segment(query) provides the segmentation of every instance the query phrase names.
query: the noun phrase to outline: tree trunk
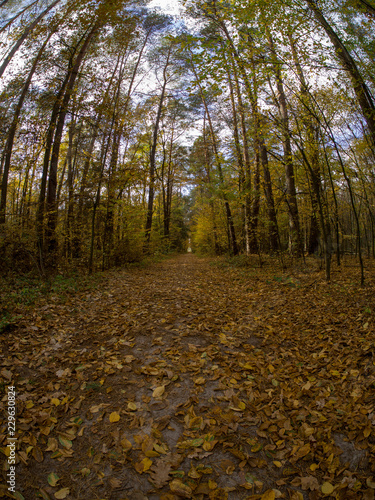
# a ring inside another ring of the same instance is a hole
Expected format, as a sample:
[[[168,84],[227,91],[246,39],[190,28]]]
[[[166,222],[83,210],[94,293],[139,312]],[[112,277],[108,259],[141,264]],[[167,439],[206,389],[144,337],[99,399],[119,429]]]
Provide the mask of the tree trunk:
[[[54,32],[51,31],[39,51],[34,61],[24,85],[16,107],[12,122],[10,126],[4,152],[4,165],[1,190],[0,213],[0,224],[4,224],[6,219],[6,205],[7,195],[8,179],[11,162],[11,159],[14,141],[19,121],[20,114],[33,77],[46,46]]]
[[[12,59],[15,54],[23,43],[39,22],[48,12],[58,4],[62,0],[55,0],[52,4],[43,11],[30,25],[26,27],[25,31],[23,33],[6,56],[3,63],[0,67],[0,78],[1,78],[9,63]]]
[[[232,108],[233,122],[233,131],[235,147],[239,173],[239,177],[240,193],[246,186],[244,165],[243,158],[240,141],[238,126],[238,121],[237,110],[234,96],[234,92],[231,73],[230,72],[230,68],[226,65],[227,74],[229,86],[231,103]],[[245,217],[243,221],[243,226],[245,229],[245,235],[246,233],[246,205],[244,205],[244,211]]]
[[[147,208],[147,214],[145,228],[145,237],[144,252],[149,253],[149,248],[151,235],[153,212],[154,195],[155,185],[156,155],[157,142],[160,122],[167,83],[168,82],[167,71],[170,61],[172,45],[170,45],[168,52],[166,61],[163,72],[163,84],[161,93],[154,127],[153,132],[151,149],[150,154],[149,183],[149,188]]]
[[[375,19],[375,7],[370,4],[368,0],[351,0],[351,2],[355,8],[359,9],[360,11],[365,13],[369,16]]]
[[[299,61],[298,52],[295,42],[291,34],[288,34],[292,54],[297,73],[300,81],[300,99],[302,106],[300,113],[307,137],[307,156],[310,160],[309,164],[311,168],[306,165],[312,187],[317,183],[321,183],[321,172],[319,156],[319,146],[317,138],[317,129],[314,123],[310,108],[313,104],[312,101],[302,67]],[[312,210],[310,218],[310,228],[307,249],[308,254],[311,255],[317,251],[319,246],[319,238],[320,232],[318,220],[319,214],[319,202],[316,196],[317,190],[313,188],[311,191],[311,204]]]
[[[216,219],[213,195],[210,193],[209,199],[209,203],[211,211],[213,232],[214,248],[215,255],[221,254],[218,240]],[[211,186],[210,162],[209,160],[208,147],[206,139],[206,109],[204,113],[203,126],[203,135],[204,155],[206,170],[207,182],[210,189]]]
[[[33,0],[35,1],[31,3],[21,10],[12,18],[3,26],[0,29],[0,33],[1,33],[7,30],[8,27],[19,17],[26,11],[37,3],[38,3],[39,0]],[[4,0],[6,4],[6,2],[9,0]],[[1,4],[0,7],[2,6]]]
[[[220,184],[222,189],[224,188],[224,179],[221,162],[216,140],[213,126],[206,99],[202,88],[199,83],[199,78],[193,65],[193,62],[191,61],[193,72],[200,89],[200,93],[209,125],[211,139],[216,161],[216,165],[218,170]],[[226,194],[223,189],[222,196],[224,203],[228,227],[230,238],[231,248],[233,255],[238,255],[239,251],[237,243],[234,225],[230,207]]]
[[[73,254],[74,258],[79,258],[81,254],[80,242],[84,225],[83,222],[83,209],[85,196],[85,192],[87,185],[87,178],[91,162],[95,144],[98,137],[99,127],[103,116],[103,112],[99,111],[92,129],[92,137],[88,149],[85,161],[82,170],[82,175],[78,198],[78,206],[76,220],[74,226],[73,249]],[[107,103],[109,92],[112,86],[112,84],[120,62],[120,57],[118,57],[116,65],[112,73],[105,91],[100,107],[102,110]]]
[[[74,86],[79,69],[92,39],[98,28],[97,22],[87,35],[71,69],[65,92],[61,106],[59,110],[59,114],[57,122],[49,170],[47,197],[47,207],[46,246],[52,265],[57,248],[56,228],[57,220],[56,188],[57,186],[57,172],[60,148],[67,110],[73,92]]]
[[[260,158],[263,170],[263,184],[267,206],[268,217],[269,233],[269,238],[270,248],[272,252],[277,252],[279,249],[279,236],[277,220],[274,200],[270,173],[268,165],[268,156],[266,147],[263,138],[260,141]]]
[[[297,200],[292,152],[290,136],[289,121],[286,96],[285,97],[284,86],[281,73],[280,64],[278,60],[272,36],[268,33],[269,45],[275,62],[274,69],[278,94],[278,100],[281,119],[281,124],[283,139],[284,160],[286,183],[286,200],[288,209],[289,221],[289,230],[291,246],[291,253],[301,257],[303,252],[300,227]]]
[[[349,75],[351,79],[353,87],[355,93],[368,127],[372,144],[375,148],[375,106],[370,92],[354,60],[337,34],[326,20],[322,12],[319,8],[314,0],[305,0],[311,10],[314,14],[319,24],[323,27],[331,41],[335,49],[336,55],[340,62],[343,68]]]

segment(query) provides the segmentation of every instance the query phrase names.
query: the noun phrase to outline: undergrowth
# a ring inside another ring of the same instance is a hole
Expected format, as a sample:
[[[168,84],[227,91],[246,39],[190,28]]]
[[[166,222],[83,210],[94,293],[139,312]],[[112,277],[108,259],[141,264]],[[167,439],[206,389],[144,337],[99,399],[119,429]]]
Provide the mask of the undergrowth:
[[[54,275],[49,276],[45,279],[32,272],[25,274],[15,274],[0,278],[0,333],[4,331],[9,331],[14,327],[18,320],[22,319],[27,310],[33,306],[42,298],[46,299],[50,296],[57,296],[63,303],[70,294],[85,290],[94,289],[103,281],[107,272],[116,272],[116,268],[113,268],[108,271],[99,272],[89,275],[77,271],[71,272],[67,271]],[[176,255],[176,253],[161,253],[149,256],[137,261],[119,267],[127,269],[140,268],[146,268],[156,263],[170,258]]]
[[[11,330],[18,320],[22,319],[27,310],[32,307],[42,298],[47,298],[52,295],[57,295],[62,301],[70,294],[83,289],[94,288],[101,282],[103,272],[90,276],[80,275],[76,273],[69,275],[58,274],[50,277],[44,280],[30,273],[25,275],[14,275],[1,278],[0,305],[0,332]]]

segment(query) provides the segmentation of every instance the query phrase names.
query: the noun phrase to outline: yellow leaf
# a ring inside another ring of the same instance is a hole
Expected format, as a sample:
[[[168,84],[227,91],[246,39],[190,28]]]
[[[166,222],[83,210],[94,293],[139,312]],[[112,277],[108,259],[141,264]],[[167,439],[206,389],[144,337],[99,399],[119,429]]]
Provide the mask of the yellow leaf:
[[[49,438],[48,441],[47,445],[47,449],[44,451],[51,451],[53,452],[57,450],[58,448],[58,444],[56,439],[54,438]]]
[[[268,490],[262,495],[261,500],[275,500],[275,494],[274,490]]]
[[[314,463],[310,465],[310,470],[313,471],[314,471],[319,468],[319,465]]]
[[[322,494],[323,493],[327,495],[331,494],[334,490],[334,489],[333,485],[328,482],[324,482],[321,487]]]
[[[153,397],[156,399],[161,398],[165,391],[165,386],[158,386],[153,392]]]
[[[60,479],[58,475],[55,473],[50,473],[48,476],[47,480],[49,484],[53,487],[55,487]]]
[[[112,423],[118,422],[120,420],[120,416],[118,412],[112,412],[109,417],[109,421]]]
[[[282,467],[282,463],[279,461],[275,461],[273,462],[276,467],[280,468]]]
[[[205,441],[202,446],[205,451],[211,451],[214,447],[218,441],[219,440],[216,440],[212,441]]]
[[[307,391],[311,388],[312,385],[310,381],[306,383],[302,388],[302,390]]]
[[[55,498],[59,500],[65,499],[69,494],[70,493],[70,489],[68,488],[63,488],[54,494]]]
[[[143,468],[143,472],[149,470],[152,465],[153,461],[148,458],[147,457],[142,460]]]
[[[365,438],[368,438],[370,436],[371,432],[371,428],[369,427],[367,427],[363,432]]]
[[[199,429],[203,428],[203,419],[204,418],[195,416],[187,421],[187,422],[189,429]]]
[[[218,488],[220,489],[211,490],[209,494],[209,496],[210,500],[228,500],[228,492],[223,488]]]
[[[72,444],[71,440],[69,440],[62,436],[59,436],[59,441],[62,446],[68,450],[72,448]]]
[[[212,490],[216,489],[218,486],[218,485],[214,480],[210,479],[209,478],[208,485],[209,489]]]
[[[135,403],[131,402],[129,402],[127,406],[127,408],[131,411],[136,411],[137,409],[137,405]]]
[[[297,452],[295,453],[294,457],[296,461],[304,457],[309,453],[311,448],[309,443],[308,443],[303,446],[299,448]]]
[[[27,401],[25,406],[26,406],[27,409],[29,409],[33,407],[34,405],[34,403],[30,400],[28,401]]]
[[[132,447],[132,443],[128,440],[125,438],[123,438],[120,442],[125,452],[129,451]]]
[[[197,385],[203,385],[206,381],[207,380],[203,377],[198,377],[198,378],[194,380],[194,383]]]
[[[59,406],[60,404],[60,403],[59,399],[55,398],[52,398],[51,401],[51,403],[55,405],[55,406]]]
[[[154,449],[160,454],[166,454],[168,450],[163,446],[159,445],[156,443],[154,443]]]
[[[191,498],[192,493],[192,489],[187,485],[182,482],[182,481],[178,479],[174,479],[169,485],[172,492],[175,493],[180,496],[186,498]]]

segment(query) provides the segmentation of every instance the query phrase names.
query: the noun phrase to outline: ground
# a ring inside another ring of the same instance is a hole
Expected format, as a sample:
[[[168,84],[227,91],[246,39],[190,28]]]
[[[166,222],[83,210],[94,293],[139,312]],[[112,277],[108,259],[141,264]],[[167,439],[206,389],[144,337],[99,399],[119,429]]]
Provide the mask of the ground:
[[[295,499],[373,499],[375,489],[375,362],[373,353],[375,276],[373,270],[367,269],[367,286],[359,287],[359,269],[334,270],[331,284],[324,283],[321,272],[300,265],[286,272],[269,264],[258,270],[256,261],[238,269],[222,260],[202,259],[188,253],[141,269],[117,269],[106,274],[98,289],[85,289],[67,296],[51,295],[38,302],[12,329],[5,330],[0,337],[2,349],[0,379],[2,386],[0,441],[3,454],[2,495],[12,498],[6,484],[8,462],[7,387],[16,386],[17,414],[16,422],[17,448],[16,485],[18,499],[130,500],[227,499],[231,500],[288,498]]]

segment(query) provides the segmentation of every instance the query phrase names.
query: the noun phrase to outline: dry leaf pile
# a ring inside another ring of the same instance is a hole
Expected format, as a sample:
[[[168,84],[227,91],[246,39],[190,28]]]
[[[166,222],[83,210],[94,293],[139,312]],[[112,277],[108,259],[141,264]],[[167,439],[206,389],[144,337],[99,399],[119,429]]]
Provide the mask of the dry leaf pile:
[[[17,392],[17,493],[13,498],[35,499],[177,500],[182,498],[221,500],[321,499],[375,499],[375,438],[374,279],[363,289],[359,289],[349,271],[346,278],[334,274],[334,283],[326,285],[317,274],[280,275],[280,271],[219,268],[208,261],[187,254],[145,269],[111,272],[101,290],[77,293],[64,303],[56,296],[38,305],[14,332],[1,335],[2,352],[0,378],[2,386],[0,441],[3,458],[3,498],[11,497],[6,488],[6,386],[15,384]]]

